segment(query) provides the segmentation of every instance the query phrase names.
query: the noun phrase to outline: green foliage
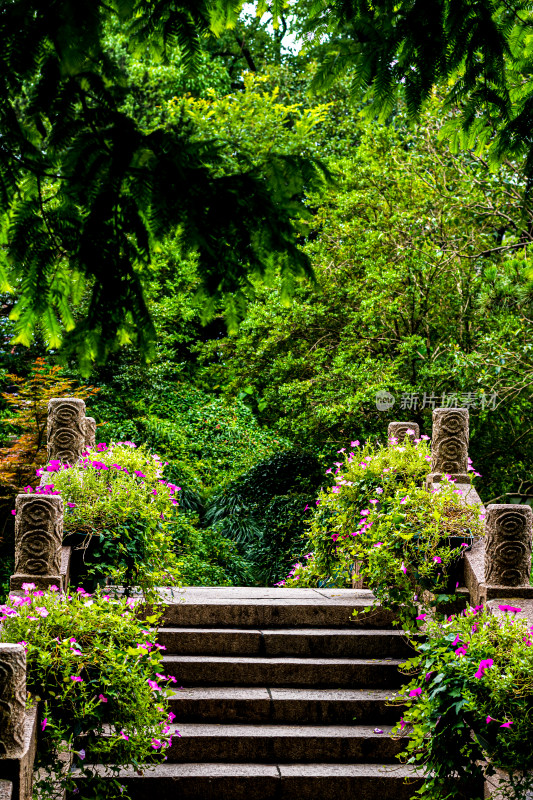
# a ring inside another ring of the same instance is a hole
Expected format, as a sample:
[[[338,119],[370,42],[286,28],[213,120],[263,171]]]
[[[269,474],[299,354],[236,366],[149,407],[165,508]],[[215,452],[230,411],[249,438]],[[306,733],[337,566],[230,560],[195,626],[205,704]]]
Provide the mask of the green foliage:
[[[36,788],[41,797],[56,797],[58,781],[69,794],[76,786],[76,779],[84,784],[83,797],[124,797],[118,775],[121,768],[161,762],[172,738],[166,699],[169,692],[166,678],[161,675],[161,655],[155,640],[154,617],[147,621],[140,621],[133,612],[133,602],[98,594],[90,595],[81,590],[65,597],[56,591],[34,591],[34,584],[26,584],[23,596],[11,596],[2,608],[2,642],[23,643],[27,656],[27,684],[30,703],[40,702],[42,711],[36,766],[39,770]],[[110,776],[103,788],[101,778],[93,774],[91,764],[103,762],[109,764]],[[65,769],[65,755],[72,753],[73,766],[78,774]]]
[[[305,244],[316,273],[316,287],[298,286],[288,309],[283,302],[280,282],[257,290],[237,335],[203,345],[202,350],[211,378],[231,396],[249,387],[260,420],[307,447],[311,442],[329,454],[350,438],[380,436],[390,419],[411,418],[429,433],[432,407],[454,393],[460,406],[469,391],[477,396],[471,411],[471,454],[483,477],[487,500],[518,489],[533,464],[532,440],[527,436],[530,400],[528,387],[533,368],[530,350],[532,294],[527,272],[531,269],[527,228],[531,221],[522,208],[523,181],[511,163],[491,175],[483,161],[471,153],[454,155],[438,142],[442,111],[436,99],[413,132],[402,115],[396,115],[394,128],[352,116],[340,89],[317,134],[323,135],[322,150],[338,180],[338,187],[310,196],[316,213]],[[376,393],[386,388],[397,400],[389,413],[376,410]],[[481,399],[497,394],[495,407],[482,408]],[[515,462],[509,463],[509,430],[517,431],[512,437]],[[412,393],[419,395],[417,405],[408,405]],[[424,394],[434,399],[422,409]]]
[[[361,445],[358,440],[350,442],[353,449],[347,453],[345,448],[338,452],[341,459],[325,472],[333,477],[334,485],[319,492],[317,501],[311,505],[306,549],[310,551],[307,555],[305,564],[297,564],[290,574],[287,585],[310,586],[335,586],[344,587],[351,584],[356,554],[360,548],[354,537],[363,535],[366,543],[368,526],[360,524],[361,519],[369,514],[371,508],[380,506],[393,500],[399,492],[420,484],[428,472],[429,448],[425,440],[413,443],[408,436],[403,446]]]
[[[83,552],[81,580],[97,582],[110,578],[114,584],[129,588],[136,586],[149,593],[154,586],[173,584],[177,578],[172,545],[172,531],[177,512],[179,487],[163,480],[163,467],[158,456],[151,454],[145,447],[137,448],[129,443],[102,445],[89,451],[79,464],[69,467],[53,460],[44,470],[52,477],[47,491],[61,494],[65,507],[64,529],[67,542]]]
[[[533,653],[530,628],[526,620],[515,617],[520,608],[500,605],[501,614],[481,607],[469,608],[460,616],[451,617],[445,622],[430,621],[425,629],[425,641],[416,643],[420,654],[404,664],[405,672],[415,675],[397,700],[406,706],[397,730],[407,727],[410,737],[403,757],[421,768],[425,776],[424,784],[418,795],[425,800],[442,800],[466,795],[474,800],[483,797],[482,773],[491,775],[496,767],[511,773],[508,782],[499,789],[502,797],[524,800],[531,789],[532,752],[530,747],[533,687]]]
[[[302,201],[304,190],[321,181],[321,169],[316,161],[272,152],[259,165],[222,173],[223,157],[217,142],[197,139],[192,120],[180,117],[146,128],[126,100],[133,89],[109,34],[110,20],[119,20],[122,34],[139,58],[144,52],[165,59],[171,51],[178,51],[184,68],[201,61],[201,39],[235,24],[241,0],[189,2],[74,3],[63,0],[50,12],[28,1],[7,6],[0,22],[0,35],[5,45],[0,56],[1,83],[0,124],[3,145],[0,157],[0,219],[8,235],[0,267],[1,289],[14,288],[18,298],[10,316],[16,321],[14,341],[28,345],[37,325],[42,326],[49,347],[57,349],[68,331],[68,344],[86,372],[92,359],[104,359],[112,349],[134,339],[143,352],[150,352],[155,332],[144,294],[152,256],[166,236],[174,237],[182,253],[193,251],[198,255],[198,273],[207,296],[220,297],[233,292],[238,301],[249,275],[262,276],[278,265],[288,275],[311,275],[310,263],[298,245],[299,219],[308,213]],[[234,321],[240,305],[234,302],[227,318]],[[73,310],[83,300],[82,310],[77,320]]]
[[[312,454],[289,449],[261,462],[227,486],[222,492],[213,496],[206,507],[205,522],[223,535],[242,545],[247,559],[251,562],[255,583],[266,585],[273,583],[283,576],[291,560],[301,552],[306,508],[312,501],[321,480],[321,474],[318,460]]]

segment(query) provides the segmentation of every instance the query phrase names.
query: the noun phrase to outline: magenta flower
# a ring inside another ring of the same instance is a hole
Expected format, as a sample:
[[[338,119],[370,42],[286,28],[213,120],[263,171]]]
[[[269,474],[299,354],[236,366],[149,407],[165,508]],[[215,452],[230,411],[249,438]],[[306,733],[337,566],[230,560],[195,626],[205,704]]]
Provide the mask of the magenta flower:
[[[422,689],[420,688],[416,688],[409,691],[409,696],[412,697],[416,697],[422,694]]]
[[[135,469],[134,474],[137,476],[141,478],[145,478],[146,476],[141,472]]]
[[[335,543],[339,537],[339,534],[332,534],[331,538]]]
[[[514,723],[511,721],[507,721],[501,725],[499,726],[502,728],[508,728]]]
[[[86,753],[84,749],[83,749],[79,751],[78,750],[78,754],[81,760],[84,760],[86,755]]]
[[[74,682],[80,683],[84,681],[83,680],[80,676],[70,676],[71,680]]]
[[[407,724],[402,717],[398,724],[400,725],[400,732],[402,731],[404,727],[406,727]]]
[[[148,685],[155,691],[161,691],[161,689],[158,685],[157,682],[150,679],[148,679]]]
[[[407,496],[404,497],[400,499],[400,504],[404,504],[406,503],[408,498],[407,497]]]
[[[66,506],[67,505],[70,508],[75,508],[76,506],[76,504],[71,502],[67,502]]]
[[[103,703],[107,703],[108,701],[108,700],[103,694],[99,694],[98,696],[99,700]]]
[[[360,444],[361,443],[357,440],[355,440],[350,443],[352,447],[358,447]]]
[[[499,609],[504,612],[508,612],[514,614],[521,612],[523,610],[519,607],[516,607],[508,605],[498,605]]]
[[[152,748],[158,750],[156,749],[160,749],[162,745],[161,741],[158,740],[154,738],[151,740],[152,744]]]
[[[33,583],[23,583],[22,586],[22,590],[26,593],[30,592],[32,590],[36,589],[36,585]]]
[[[400,568],[401,570],[405,575],[407,573],[407,569],[403,561]]]
[[[419,615],[415,618],[418,620],[424,620],[428,614],[424,613]]]
[[[125,730],[121,730],[119,735],[125,740],[127,741],[129,740],[129,736],[123,731]]]
[[[16,515],[16,511],[14,508],[11,512],[11,513],[14,517]]]
[[[492,721],[494,721],[492,717],[491,718],[489,714],[486,719],[486,723],[488,724]]]
[[[485,671],[489,668],[493,666],[493,659],[483,659],[480,663],[477,671],[474,676],[475,678],[479,679],[483,678]]]
[[[47,726],[48,721],[46,717],[42,720],[41,725],[41,730],[44,731]]]
[[[438,556],[435,556],[433,559],[434,563],[442,563],[442,559]]]

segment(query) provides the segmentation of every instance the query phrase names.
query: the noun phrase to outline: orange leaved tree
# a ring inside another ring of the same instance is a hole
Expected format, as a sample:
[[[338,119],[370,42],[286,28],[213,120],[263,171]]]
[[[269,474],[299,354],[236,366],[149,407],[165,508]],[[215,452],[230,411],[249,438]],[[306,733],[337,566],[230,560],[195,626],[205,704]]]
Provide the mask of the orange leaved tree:
[[[11,373],[6,376],[10,383],[16,387],[16,391],[1,394],[13,413],[13,417],[4,421],[19,430],[20,434],[10,447],[0,448],[0,485],[5,490],[17,492],[25,485],[38,483],[35,470],[46,461],[46,433],[48,401],[54,397],[70,396],[85,399],[97,393],[98,389],[91,386],[75,386],[73,381],[63,376],[61,367],[49,365],[44,358],[39,358],[32,364],[29,376],[23,377]]]

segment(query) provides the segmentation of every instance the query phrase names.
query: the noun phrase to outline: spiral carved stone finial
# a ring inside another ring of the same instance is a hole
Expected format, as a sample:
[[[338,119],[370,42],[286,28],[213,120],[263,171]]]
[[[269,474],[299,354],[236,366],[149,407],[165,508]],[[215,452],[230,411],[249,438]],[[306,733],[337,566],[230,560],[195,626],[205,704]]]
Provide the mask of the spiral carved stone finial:
[[[489,585],[506,586],[514,586],[529,585],[531,566],[533,513],[528,505],[501,504],[488,505],[486,521],[485,554],[484,569],[485,583]]]
[[[91,417],[84,417],[85,443],[85,449],[90,449],[95,447],[96,443],[96,420]]]
[[[65,463],[74,464],[78,461],[85,446],[86,431],[85,426],[85,404],[83,400],[75,398],[52,398],[48,404],[47,441],[48,451],[48,460],[59,460]]]
[[[470,483],[470,476],[468,470],[469,420],[469,413],[467,409],[461,408],[435,408],[433,414],[432,453],[431,472],[427,479],[428,483],[439,482],[443,475],[449,475],[460,483]]]
[[[33,582],[40,588],[45,588],[51,585],[61,586],[60,570],[63,533],[63,501],[59,495],[35,495],[19,494],[16,499],[15,540],[15,573],[10,580],[10,590],[21,589],[23,583]]]
[[[388,439],[395,438],[398,442],[402,442],[408,435],[413,439],[420,439],[420,434],[419,425],[414,422],[397,422],[391,422],[388,426]],[[407,433],[408,430],[413,431],[412,435]]]
[[[0,756],[6,756],[15,757],[23,750],[24,744],[26,693],[26,654],[23,645],[8,643],[0,643]]]

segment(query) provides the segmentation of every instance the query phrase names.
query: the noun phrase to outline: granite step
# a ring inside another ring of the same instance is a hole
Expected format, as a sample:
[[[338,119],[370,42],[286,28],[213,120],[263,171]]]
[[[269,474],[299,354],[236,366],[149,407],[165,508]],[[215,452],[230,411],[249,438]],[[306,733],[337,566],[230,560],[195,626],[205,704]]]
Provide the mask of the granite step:
[[[205,759],[211,763],[226,762],[244,762],[277,763],[281,761],[296,763],[348,762],[383,763],[395,760],[395,756],[405,748],[405,739],[391,738],[391,726],[376,727],[356,725],[341,726],[327,725],[275,725],[257,724],[253,725],[209,724],[179,724],[180,737],[174,737],[171,747],[166,751],[168,762],[191,763],[197,762],[199,753],[205,754]]]
[[[303,627],[320,628],[342,627],[365,628],[386,628],[391,626],[395,619],[392,613],[379,607],[373,609],[374,598],[368,590],[268,589],[252,587],[190,587],[184,590],[167,590],[161,595],[165,626],[173,626],[193,628],[299,628]]]
[[[355,659],[279,657],[275,658],[224,656],[177,656],[169,655],[162,658],[162,671],[175,677],[180,685],[189,686],[275,686],[350,688],[398,688],[402,682],[402,676],[398,669],[403,659]]]
[[[288,764],[283,762],[276,764],[236,763],[229,764],[209,763],[165,764],[143,770],[141,776],[133,769],[119,771],[118,777],[133,800],[153,800],[155,792],[159,798],[179,798],[183,800],[275,800],[336,800],[340,798],[356,796],[358,800],[411,800],[422,782],[410,766],[399,764],[338,764],[322,763]],[[99,768],[101,772],[105,774],[105,768]]]
[[[319,628],[275,629],[203,628],[162,627],[158,633],[158,642],[166,648],[166,654],[238,655],[276,657],[274,656],[382,658],[387,657],[408,658],[415,654],[402,631],[387,629]]]
[[[387,701],[395,696],[392,690],[342,689],[239,687],[192,687],[176,691],[170,699],[170,708],[176,716],[177,724],[194,722],[213,723],[248,723],[338,725],[359,724],[395,724],[401,716],[401,707],[389,705]]]

